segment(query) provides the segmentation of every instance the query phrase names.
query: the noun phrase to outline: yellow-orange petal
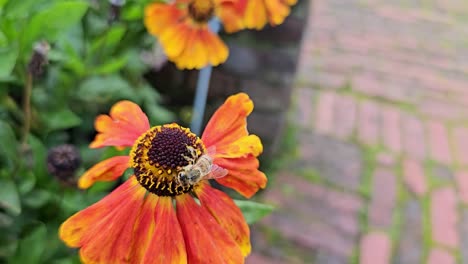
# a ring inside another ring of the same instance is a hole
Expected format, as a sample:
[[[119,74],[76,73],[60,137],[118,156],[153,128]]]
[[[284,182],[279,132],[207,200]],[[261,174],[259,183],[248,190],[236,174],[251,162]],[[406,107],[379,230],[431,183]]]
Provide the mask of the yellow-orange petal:
[[[184,49],[187,44],[187,36],[189,31],[189,27],[183,23],[180,23],[175,25],[167,27],[165,31],[160,34],[159,41],[167,57],[171,59],[178,56],[182,53]]]
[[[288,5],[281,0],[264,0],[265,2],[265,7],[267,11],[269,22],[273,26],[281,24],[289,14],[290,13],[290,9]]]
[[[122,215],[130,217],[130,213],[132,213],[134,208],[138,205],[138,200],[143,200],[145,189],[140,186],[135,177],[132,177],[108,195],[98,202],[83,210],[78,212],[69,218],[60,226],[59,233],[59,237],[70,247],[83,247],[90,239],[94,239],[98,232],[105,231],[96,227],[106,228],[107,223],[111,226],[109,221],[114,221],[118,224],[121,224],[127,221],[115,221],[115,219],[116,214]],[[102,247],[109,246],[103,243],[102,242]],[[123,219],[127,219],[125,216]]]
[[[218,35],[208,30],[205,30],[199,33],[200,41],[206,48],[207,53],[208,61],[211,65],[216,66],[226,61],[229,55],[229,51],[228,48]]]
[[[207,25],[198,25],[196,26],[187,24],[186,27],[182,33],[185,37],[184,41],[185,45],[179,55],[172,57],[168,56],[170,60],[174,62],[179,69],[200,69],[210,64],[216,66],[226,61],[229,53],[226,45],[222,41],[219,36],[210,31]],[[168,42],[162,45],[172,45]]]
[[[167,29],[178,22],[184,15],[184,10],[179,8],[174,4],[157,3],[153,3],[145,6],[145,14],[144,23],[149,33],[155,36],[158,36]]]
[[[107,146],[127,147],[133,145],[135,141],[139,136],[150,128],[149,122],[147,117],[138,105],[129,101],[120,101],[111,107],[110,115],[101,115],[96,118],[95,123],[95,127],[98,133],[95,139],[90,145],[91,148],[97,148]]]
[[[295,5],[297,2],[297,0],[282,0],[283,2],[290,6]]]
[[[248,0],[248,4],[247,4],[244,16],[244,21],[246,28],[251,29],[255,29],[259,30],[261,29],[266,25],[268,18],[267,10],[265,8],[263,0]]]
[[[223,158],[215,158],[214,163],[228,170],[228,176],[216,179],[217,182],[223,185],[235,190],[245,197],[250,198],[261,188],[265,188],[267,183],[267,178],[264,173],[258,170],[259,163],[257,158],[250,156],[247,157],[227,159]]]
[[[224,30],[228,33],[232,33],[240,30],[245,28],[244,23],[244,19],[243,17],[248,0],[232,0],[228,1],[222,0],[218,0],[216,4],[216,15],[221,21],[223,25]]]
[[[201,203],[201,205],[205,207],[216,220],[224,230],[226,230],[236,242],[242,251],[243,256],[249,255],[251,249],[249,228],[240,210],[229,196],[222,192],[211,187],[207,184],[205,184],[200,188],[196,189],[196,193]]]
[[[263,147],[260,140],[257,136],[248,134],[246,117],[253,111],[253,103],[246,93],[240,93],[229,97],[223,105],[217,110],[208,123],[202,136],[202,140],[207,148],[215,147],[214,163],[229,170],[227,177],[216,179],[219,183],[234,189],[246,197],[250,197],[260,189],[266,187],[267,178],[262,172],[258,170],[258,161],[256,157],[261,154]]]
[[[202,135],[202,140],[207,147],[213,146],[217,149],[230,144],[243,137],[248,135],[246,118],[253,111],[253,103],[247,94],[241,93],[231,96],[219,107],[209,121]]]
[[[263,150],[263,146],[259,137],[255,135],[249,135],[240,138],[229,144],[220,145],[222,144],[217,145],[216,149],[216,153],[215,158],[233,158],[244,157],[250,155],[257,157],[261,154]]]
[[[235,264],[244,263],[244,257],[241,250],[238,245],[213,217],[206,208],[197,204],[190,195],[181,195],[176,197],[176,205],[177,217],[181,226],[187,251],[188,263],[193,264],[218,263]]]
[[[181,228],[176,216],[171,197],[161,197],[150,194],[145,201],[134,231],[135,240],[133,246],[131,259],[133,263],[163,264],[170,263],[187,263],[187,257],[184,239],[182,233]]]
[[[273,26],[279,25],[284,22],[285,18],[290,14],[290,6],[296,4],[297,0],[249,0],[246,9],[244,17],[244,21],[246,28],[253,29],[261,29],[268,23]]]
[[[78,182],[78,187],[82,189],[86,189],[93,185],[97,181],[112,181],[116,179],[121,176],[126,169],[129,168],[129,164],[130,156],[117,156],[105,160],[98,163],[85,172],[80,178]]]

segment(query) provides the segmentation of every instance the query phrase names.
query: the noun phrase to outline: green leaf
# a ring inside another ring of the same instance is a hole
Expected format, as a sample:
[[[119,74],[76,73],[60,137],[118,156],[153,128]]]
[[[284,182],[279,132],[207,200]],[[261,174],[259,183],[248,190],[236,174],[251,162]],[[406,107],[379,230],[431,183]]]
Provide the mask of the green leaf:
[[[47,112],[42,113],[42,118],[46,125],[47,132],[66,129],[71,128],[77,126],[81,124],[81,119],[74,113],[70,110],[65,108],[65,109]]]
[[[135,96],[134,92],[128,83],[118,75],[110,75],[112,76],[96,77],[91,77],[84,81],[80,86],[78,90],[78,96],[85,101],[97,103],[101,104],[115,100],[125,98],[129,99],[133,99]]]
[[[8,1],[9,0],[0,0],[0,11]]]
[[[47,231],[45,225],[42,223],[38,223],[30,232],[20,240],[16,253],[9,262],[12,263],[41,263],[41,256],[46,248],[47,236]]]
[[[111,54],[122,39],[126,31],[125,27],[121,25],[115,25],[109,29],[109,31],[92,42],[89,51],[90,51],[88,57],[94,58],[95,56],[102,57],[102,55]]]
[[[90,73],[95,74],[108,74],[116,72],[123,68],[127,63],[129,57],[125,53],[124,55],[116,58],[107,60],[105,63],[95,68],[90,70]]]
[[[8,40],[4,32],[0,29],[0,48],[5,48],[7,46],[8,42]]]
[[[46,204],[52,197],[52,194],[45,190],[37,189],[35,190],[34,190],[23,198],[23,201],[26,206],[33,208],[39,208]]]
[[[12,180],[8,179],[1,179],[0,182],[0,207],[1,207],[10,212],[14,215],[19,215],[21,212],[21,208],[20,201],[17,189],[14,182]]]
[[[18,1],[12,0],[10,1],[4,1],[4,9],[5,15],[6,18],[15,19],[27,17],[34,8],[33,8],[37,1],[38,0],[28,0]],[[1,3],[2,1],[3,0],[0,0]],[[6,5],[5,4],[7,2],[8,2]]]
[[[18,184],[18,190],[21,195],[24,195],[31,191],[34,187],[36,182],[36,178],[33,172],[31,171],[26,171],[20,174],[21,181]]]
[[[0,64],[0,80],[9,78],[13,70],[16,63],[16,61],[18,57],[18,48],[16,47],[11,47],[7,48],[4,48],[0,49],[0,59],[1,57]]]
[[[56,39],[58,35],[79,22],[87,10],[89,5],[83,1],[60,1],[51,5],[47,8],[35,14],[31,19],[29,24],[24,33],[24,39],[22,43],[22,47],[28,47],[32,45],[32,43],[40,39],[45,39],[52,43]]]
[[[4,227],[8,227],[12,225],[14,222],[14,221],[13,217],[5,213],[0,212],[0,228]]]
[[[144,6],[136,3],[135,4],[126,6],[122,11],[121,19],[129,21],[140,20],[142,19],[144,14],[143,9],[144,11]]]
[[[9,234],[2,233],[2,236],[0,236],[0,259],[2,259],[6,257],[8,257],[14,254],[18,246],[18,241],[16,237],[16,236]]]
[[[233,200],[236,204],[241,210],[248,224],[252,224],[258,221],[265,216],[271,213],[274,209],[275,208],[271,205],[265,204],[249,201],[243,200]]]
[[[43,144],[39,139],[32,135],[29,135],[28,142],[28,143],[32,150],[34,163],[33,168],[35,179],[38,183],[39,182],[43,181],[49,177],[47,170],[46,165],[47,150]]]
[[[8,123],[1,120],[0,121],[0,164],[5,164],[11,168],[14,166],[15,160],[17,157],[17,141],[13,130]]]

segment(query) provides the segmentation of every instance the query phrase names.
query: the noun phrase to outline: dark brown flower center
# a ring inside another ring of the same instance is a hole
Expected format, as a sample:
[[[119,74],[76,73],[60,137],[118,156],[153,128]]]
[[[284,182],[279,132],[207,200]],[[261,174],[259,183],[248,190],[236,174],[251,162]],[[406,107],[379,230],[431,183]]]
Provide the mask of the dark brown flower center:
[[[195,22],[200,23],[206,23],[211,19],[214,14],[214,8],[215,8],[213,0],[193,0],[189,3],[188,7],[188,11],[190,16]]]
[[[137,140],[131,151],[131,167],[134,168],[134,173],[140,184],[150,192],[160,196],[175,196],[186,193],[191,192],[194,186],[190,185],[181,185],[177,180],[178,173],[191,162],[185,157],[191,157],[192,154],[188,148],[194,148],[198,156],[205,152],[205,148],[201,140],[187,128],[183,128],[176,124],[168,124],[170,125],[157,126],[150,129]]]

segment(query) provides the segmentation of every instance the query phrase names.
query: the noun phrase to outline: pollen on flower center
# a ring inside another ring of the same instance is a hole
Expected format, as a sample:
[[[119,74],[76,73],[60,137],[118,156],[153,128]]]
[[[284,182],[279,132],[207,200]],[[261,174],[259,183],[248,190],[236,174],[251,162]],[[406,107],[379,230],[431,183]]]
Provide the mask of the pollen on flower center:
[[[153,127],[141,136],[139,138],[134,145],[131,151],[131,167],[134,168],[134,173],[140,184],[150,192],[160,196],[175,196],[192,191],[194,186],[188,186],[179,184],[176,180],[178,174],[185,166],[189,165],[191,161],[187,158],[192,156],[188,148],[191,147],[195,149],[198,155],[204,154],[205,148],[201,140],[187,128],[183,128],[176,124],[165,125]]]
[[[213,0],[192,0],[188,5],[188,11],[190,16],[195,22],[202,23],[206,23],[210,20],[214,13],[214,4]]]

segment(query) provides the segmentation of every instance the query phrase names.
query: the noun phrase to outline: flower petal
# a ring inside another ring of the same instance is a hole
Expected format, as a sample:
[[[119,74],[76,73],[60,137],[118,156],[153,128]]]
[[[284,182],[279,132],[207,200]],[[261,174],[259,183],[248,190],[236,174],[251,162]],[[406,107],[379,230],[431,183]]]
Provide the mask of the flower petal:
[[[258,161],[256,157],[261,154],[263,147],[260,140],[257,136],[248,134],[246,119],[253,109],[253,104],[248,95],[242,93],[229,97],[226,101],[215,113],[209,122],[202,136],[202,140],[207,148],[214,146],[216,150],[214,157],[214,163],[229,170],[228,176],[221,178],[215,180],[219,183],[234,189],[246,197],[250,197],[256,193],[258,189],[266,187],[267,178],[262,172],[258,170]]]
[[[263,0],[248,0],[248,1],[244,16],[244,21],[246,28],[251,29],[255,29],[259,30],[261,29],[266,25],[268,17],[267,16],[267,11],[265,8]]]
[[[92,240],[97,241],[102,246],[94,245],[101,248],[95,250],[101,251],[108,250],[113,244],[104,243],[112,241],[107,238],[98,235],[103,233],[107,236],[115,238],[116,234],[114,228],[121,229],[123,225],[132,223],[131,218],[135,216],[139,210],[141,201],[142,201],[145,193],[145,189],[141,187],[134,177],[132,177],[108,195],[98,202],[83,210],[78,212],[69,218],[60,226],[59,233],[59,237],[70,247],[81,247],[86,245]],[[91,246],[88,246],[86,251],[91,255],[85,254],[84,258],[88,258],[96,252],[89,252]],[[122,234],[122,238],[126,239],[128,234]],[[119,220],[120,217],[126,221]]]
[[[207,184],[206,184],[196,190],[196,193],[201,202],[202,206],[204,206],[216,220],[220,224],[223,229],[227,231],[236,242],[242,251],[243,256],[247,256],[251,252],[250,235],[249,228],[240,210],[229,196],[222,192],[213,188]]]
[[[223,28],[227,33],[231,33],[236,32],[244,28],[244,21],[243,17],[248,0],[232,0],[228,1],[222,0],[218,0],[216,4],[216,16],[219,17],[223,24]]]
[[[222,41],[219,36],[210,31],[207,25],[195,25],[189,24],[182,26],[180,24],[177,26],[183,28],[183,30],[178,30],[177,35],[179,38],[183,38],[184,47],[178,56],[168,56],[170,60],[174,61],[179,69],[199,69],[208,65],[209,64],[216,66],[226,61],[229,53],[226,45]],[[160,41],[165,41],[167,45],[172,45],[172,43],[163,39]]]
[[[216,179],[217,182],[223,185],[231,188],[235,190],[245,197],[250,198],[261,188],[265,188],[267,183],[267,178],[264,173],[258,170],[259,164],[258,159],[253,156],[246,157],[228,159],[220,158],[216,158],[213,162],[219,166],[224,168],[229,171],[226,177]]]
[[[149,263],[154,264],[159,263],[163,264],[170,263],[187,263],[187,256],[184,239],[182,233],[180,225],[177,219],[175,211],[170,197],[160,197],[149,193],[146,199],[135,229],[135,240],[133,244],[134,248],[132,258],[131,256],[132,263]]]
[[[231,237],[204,207],[198,205],[190,195],[181,195],[176,197],[177,204],[176,205],[177,217],[180,223],[184,237],[187,250],[188,262],[192,264],[204,263],[230,263],[235,264],[244,263],[244,258],[241,250],[235,241]]]
[[[284,22],[285,18],[289,15],[290,11],[290,9],[288,5],[281,0],[264,0],[265,2],[265,6],[267,10],[269,21],[272,26],[278,25]]]
[[[144,23],[149,32],[154,36],[158,36],[172,25],[178,22],[184,14],[183,10],[178,8],[175,4],[153,3],[145,6],[145,16]]]
[[[207,147],[216,146],[217,149],[224,145],[227,145],[234,142],[240,138],[248,135],[246,117],[253,111],[253,102],[246,93],[240,93],[235,95],[230,96],[223,105],[219,107],[209,121],[202,135],[202,140]]]
[[[132,146],[138,137],[150,128],[149,122],[147,117],[138,105],[129,101],[120,101],[111,108],[110,115],[101,115],[96,118],[95,127],[98,132],[98,134],[94,140],[90,145],[91,148],[98,148],[106,146],[114,146],[123,147]]]
[[[229,51],[228,48],[218,35],[208,30],[200,31],[200,40],[203,45],[207,51],[207,56],[208,60],[211,65],[216,66],[226,61],[229,55]]]
[[[81,176],[78,182],[78,187],[82,189],[86,189],[93,185],[97,181],[112,181],[116,179],[121,176],[126,169],[129,168],[129,164],[130,156],[117,156],[105,160],[98,163],[92,167]]]

